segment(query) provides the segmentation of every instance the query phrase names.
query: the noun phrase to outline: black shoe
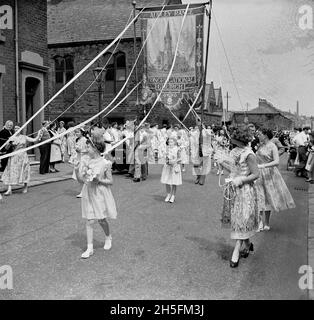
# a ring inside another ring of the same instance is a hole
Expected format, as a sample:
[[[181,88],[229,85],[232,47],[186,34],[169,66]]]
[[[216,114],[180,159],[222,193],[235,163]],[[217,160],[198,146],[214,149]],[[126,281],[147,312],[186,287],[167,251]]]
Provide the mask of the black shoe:
[[[195,184],[199,184],[199,179],[196,179],[195,182]]]
[[[61,172],[57,169],[55,169],[55,172]]]
[[[133,179],[133,182],[140,182],[142,180],[139,178],[135,179]]]
[[[246,249],[240,251],[240,256],[244,258],[247,258],[249,255],[250,250],[252,252],[254,251],[254,247],[252,242],[251,242],[249,247],[250,248]]]
[[[238,267],[240,258],[240,256],[237,262],[232,262],[234,261],[230,260],[230,266],[231,268],[235,268]]]

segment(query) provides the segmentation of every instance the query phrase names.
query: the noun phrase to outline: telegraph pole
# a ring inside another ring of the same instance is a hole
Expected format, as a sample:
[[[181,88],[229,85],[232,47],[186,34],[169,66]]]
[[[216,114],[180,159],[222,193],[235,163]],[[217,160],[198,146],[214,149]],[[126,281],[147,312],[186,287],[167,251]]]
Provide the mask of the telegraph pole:
[[[226,95],[227,96],[225,96],[227,104],[226,105],[226,110],[228,113],[228,104],[229,100],[231,97],[228,92],[227,90]]]

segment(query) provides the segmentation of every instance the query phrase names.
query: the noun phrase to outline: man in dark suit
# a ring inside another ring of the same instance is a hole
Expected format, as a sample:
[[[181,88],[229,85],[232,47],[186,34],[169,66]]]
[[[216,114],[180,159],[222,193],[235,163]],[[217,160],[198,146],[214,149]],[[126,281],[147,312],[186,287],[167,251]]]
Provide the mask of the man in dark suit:
[[[40,165],[39,172],[40,174],[44,174],[49,173],[50,156],[51,150],[51,142],[44,144],[39,147],[40,153]],[[42,127],[40,130],[40,137],[39,141],[44,141],[50,139],[50,135],[48,131],[48,126],[49,128],[50,122],[48,121],[43,121],[42,123]]]
[[[7,120],[4,127],[0,132],[0,147],[2,147],[6,142],[13,134],[13,123],[11,120]],[[6,146],[1,150],[0,151],[0,155],[6,154],[12,152],[12,146],[9,144]],[[1,165],[0,172],[3,172],[7,166],[8,158],[6,158],[1,160]]]

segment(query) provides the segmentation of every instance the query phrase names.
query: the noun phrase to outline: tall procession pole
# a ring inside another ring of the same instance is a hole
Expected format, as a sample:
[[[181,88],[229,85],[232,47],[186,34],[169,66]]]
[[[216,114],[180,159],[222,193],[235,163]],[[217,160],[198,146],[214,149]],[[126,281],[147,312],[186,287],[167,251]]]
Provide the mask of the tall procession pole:
[[[133,52],[134,56],[134,61],[136,61],[137,54],[136,45],[136,20],[135,20],[133,25],[134,29],[134,48]],[[133,9],[133,16],[135,19],[136,13],[136,1],[134,0],[132,1]],[[137,64],[135,67],[135,77],[136,85],[138,82],[138,73]],[[140,105],[139,104],[139,101],[138,88],[136,90],[136,106]]]
[[[206,49],[205,53],[206,53],[205,61],[205,65],[203,79],[203,85],[202,100],[201,119],[200,133],[199,144],[200,146],[199,151],[201,157],[202,155],[202,150],[203,138],[202,134],[203,126],[204,110],[205,106],[205,96],[206,86],[207,68],[208,64],[209,46],[210,26],[211,19],[212,1],[213,0],[210,0],[209,5],[209,10],[208,14],[209,18],[207,34],[207,38]],[[206,7],[205,10],[206,12]]]

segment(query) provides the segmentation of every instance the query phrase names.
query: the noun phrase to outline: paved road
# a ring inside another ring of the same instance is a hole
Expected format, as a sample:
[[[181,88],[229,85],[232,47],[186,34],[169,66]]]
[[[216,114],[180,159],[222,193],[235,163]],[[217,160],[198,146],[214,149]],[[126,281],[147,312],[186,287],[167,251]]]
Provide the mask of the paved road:
[[[150,175],[147,181],[136,184],[122,175],[116,175],[113,190],[118,208],[118,219],[112,222],[113,248],[108,253],[102,250],[104,238],[101,228],[96,225],[94,246],[97,250],[89,260],[81,260],[80,256],[86,245],[86,238],[84,224],[81,218],[80,201],[74,197],[80,190],[74,181],[65,181],[31,188],[28,194],[15,194],[5,200],[0,209],[0,265],[11,265],[14,273],[14,290],[0,290],[0,299],[273,299],[307,299],[306,293],[298,289],[299,267],[307,262],[307,219],[308,213],[307,186],[303,179],[295,178],[291,172],[284,172],[284,176],[297,203],[297,209],[277,214],[273,217],[271,232],[257,234],[253,241],[256,251],[254,255],[240,261],[239,269],[231,269],[228,262],[234,245],[229,238],[229,229],[222,229],[219,222],[222,200],[222,196],[218,186],[218,177],[213,173],[209,174],[206,186],[195,186],[190,170],[184,174],[184,185],[179,188],[175,204],[164,203],[164,187],[159,183],[161,167],[150,168]]]

